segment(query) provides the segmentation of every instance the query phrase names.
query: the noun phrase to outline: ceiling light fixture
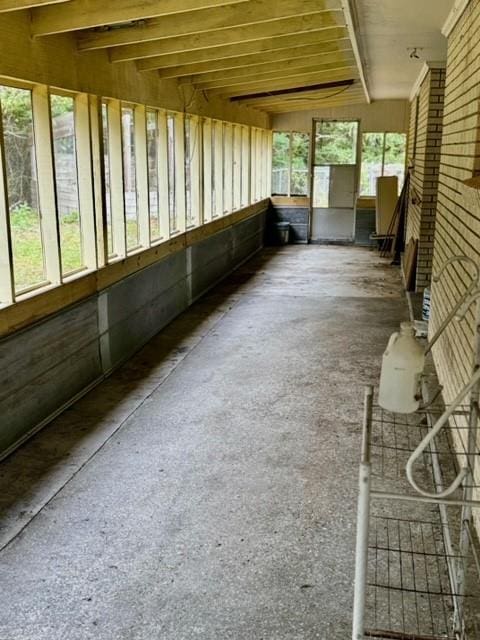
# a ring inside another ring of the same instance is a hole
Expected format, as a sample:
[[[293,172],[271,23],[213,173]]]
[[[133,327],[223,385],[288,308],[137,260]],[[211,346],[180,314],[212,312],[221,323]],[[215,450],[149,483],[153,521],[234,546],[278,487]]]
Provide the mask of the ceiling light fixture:
[[[423,50],[423,49],[418,47],[414,47],[412,48],[407,48],[407,52],[408,51],[411,53],[409,55],[410,59],[420,59],[420,56],[418,52]]]

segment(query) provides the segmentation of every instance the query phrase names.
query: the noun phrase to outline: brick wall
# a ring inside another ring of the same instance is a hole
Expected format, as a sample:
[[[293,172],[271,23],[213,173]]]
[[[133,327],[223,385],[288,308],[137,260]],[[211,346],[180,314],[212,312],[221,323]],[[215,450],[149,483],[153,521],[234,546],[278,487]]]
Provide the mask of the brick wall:
[[[437,199],[438,177],[439,173],[445,82],[445,68],[430,68],[420,88],[418,95],[412,102],[409,132],[408,151],[409,164],[413,165],[407,223],[407,241],[413,237],[419,240],[416,279],[416,290],[421,291],[430,284],[432,270],[433,248]]]
[[[474,191],[463,186],[462,181],[477,174],[480,167],[480,42],[478,35],[480,24],[480,0],[472,0],[449,36],[442,141],[434,240],[433,269],[435,273],[445,261],[457,254],[466,254],[480,265],[480,201]],[[434,348],[434,357],[446,402],[450,402],[471,376],[474,344],[474,308],[463,322],[453,321]],[[432,284],[432,308],[430,330],[431,335],[471,281],[472,268],[462,262],[449,266],[439,283]],[[477,521],[480,526],[480,513]]]

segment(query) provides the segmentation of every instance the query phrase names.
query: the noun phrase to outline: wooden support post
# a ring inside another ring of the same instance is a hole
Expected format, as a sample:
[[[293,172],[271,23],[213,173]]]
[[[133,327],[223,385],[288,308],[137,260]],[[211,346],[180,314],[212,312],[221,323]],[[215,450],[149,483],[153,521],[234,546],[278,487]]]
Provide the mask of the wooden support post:
[[[148,248],[151,242],[150,231],[149,200],[148,169],[148,163],[146,109],[145,105],[136,105],[134,109],[134,127],[136,178],[137,202],[138,227],[139,243],[141,247]]]
[[[94,178],[92,160],[92,148],[90,132],[90,103],[88,94],[83,93],[75,95],[75,141],[77,160],[78,186],[79,207],[80,211],[83,258],[83,265],[91,271],[97,268],[97,257],[94,192]]]
[[[110,175],[111,225],[112,223],[113,247],[113,259],[124,258],[126,255],[126,233],[123,168],[122,130],[121,113],[121,104],[119,100],[108,100],[108,136]]]
[[[58,285],[62,283],[61,266],[59,220],[58,222],[55,186],[55,176],[51,120],[50,99],[48,87],[44,85],[35,85],[32,91],[32,100],[35,146],[37,166],[39,204],[41,215],[45,265],[47,279],[51,284]]]

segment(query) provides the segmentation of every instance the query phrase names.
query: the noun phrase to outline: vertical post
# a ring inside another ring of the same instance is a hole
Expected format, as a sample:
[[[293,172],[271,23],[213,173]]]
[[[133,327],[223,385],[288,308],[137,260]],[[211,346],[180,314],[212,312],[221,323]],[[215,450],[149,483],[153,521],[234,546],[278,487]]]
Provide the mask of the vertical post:
[[[241,187],[242,165],[242,152],[241,154],[242,146],[242,129],[240,125],[234,125],[233,128],[233,210],[238,210],[241,205]]]
[[[232,212],[233,208],[233,162],[232,125],[227,122],[223,123],[224,149],[224,157],[223,170],[224,174],[223,187],[223,215],[228,214]]]
[[[12,247],[10,225],[9,209],[5,152],[3,141],[3,121],[1,108],[0,104],[0,305],[14,303],[14,289],[13,254]]]
[[[100,99],[97,96],[89,95],[92,164],[94,193],[95,225],[96,233],[97,264],[98,268],[104,267],[107,263],[108,259],[108,244],[106,211],[107,211],[105,184],[104,146],[103,139],[102,104]]]
[[[256,143],[257,132],[255,128],[252,127],[250,130],[250,159],[251,157],[250,166],[250,200],[249,204],[253,204],[256,200],[256,186],[257,182],[256,180],[257,166]]]
[[[60,233],[57,212],[55,185],[55,177],[50,102],[48,87],[44,85],[35,85],[32,91],[32,102],[37,169],[39,202],[41,214],[45,259],[46,275],[48,281],[52,284],[57,285],[61,283]]]
[[[175,114],[175,188],[176,210],[177,223],[175,231],[183,233],[186,229],[186,205],[185,182],[185,145],[184,116],[182,112]]]
[[[158,173],[158,199],[159,215],[160,235],[163,240],[168,240],[170,236],[169,203],[168,159],[167,115],[165,111],[161,110],[157,112],[158,136],[158,159],[157,163]]]
[[[222,216],[224,208],[223,201],[223,127],[221,121],[213,121],[212,125],[215,129],[214,143],[215,147],[214,151],[215,157],[214,177],[215,187],[215,217]]]
[[[365,602],[366,595],[368,560],[368,547],[369,527],[371,470],[370,457],[370,445],[372,414],[373,387],[369,386],[365,388],[361,461],[359,475],[359,493],[357,515],[357,525],[354,594],[352,640],[363,640],[364,636]]]
[[[146,109],[145,105],[136,105],[134,109],[134,128],[136,176],[138,226],[139,238],[139,243],[141,247],[146,248],[150,247],[150,227],[149,204],[148,165]]]
[[[116,258],[124,258],[126,255],[126,227],[124,193],[123,165],[122,123],[121,120],[121,104],[119,100],[110,100],[108,103],[108,129],[110,176],[111,217],[113,244],[113,252]]]
[[[249,127],[242,126],[242,184],[241,203],[241,207],[247,207],[250,203],[250,147],[249,148],[250,135]]]
[[[203,122],[203,223],[209,222],[212,218],[212,122],[210,118],[205,118]]]
[[[466,448],[466,462],[468,470],[464,480],[463,497],[465,503],[462,509],[459,548],[459,557],[457,573],[457,582],[455,592],[458,596],[454,620],[454,630],[462,633],[464,626],[464,600],[466,588],[466,577],[468,565],[468,555],[471,542],[469,530],[472,524],[473,512],[471,504],[466,504],[472,501],[475,481],[476,451],[478,440],[478,431],[480,388],[480,381],[475,384],[470,394],[469,415]],[[480,297],[476,301],[475,320],[475,333],[473,375],[480,369]]]
[[[93,270],[97,268],[97,249],[95,215],[94,180],[91,130],[90,123],[90,102],[88,94],[76,94],[75,101],[75,143],[77,154],[77,166],[79,202],[84,266],[88,269]]]

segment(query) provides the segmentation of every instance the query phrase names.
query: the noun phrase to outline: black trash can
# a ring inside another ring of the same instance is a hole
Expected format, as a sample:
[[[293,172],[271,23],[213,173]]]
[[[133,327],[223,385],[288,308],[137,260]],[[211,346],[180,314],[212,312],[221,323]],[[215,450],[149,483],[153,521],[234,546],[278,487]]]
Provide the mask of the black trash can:
[[[290,222],[276,222],[274,227],[275,231],[275,237],[277,245],[285,245],[289,243],[290,235]]]

